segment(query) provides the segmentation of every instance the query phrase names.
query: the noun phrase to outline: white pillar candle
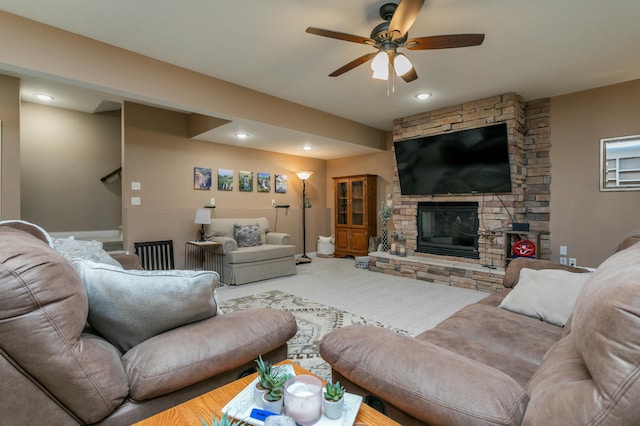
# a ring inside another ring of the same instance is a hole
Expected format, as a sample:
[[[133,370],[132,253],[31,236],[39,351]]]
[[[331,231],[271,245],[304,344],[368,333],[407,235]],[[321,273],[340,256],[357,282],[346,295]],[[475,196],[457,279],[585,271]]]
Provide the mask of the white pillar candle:
[[[285,386],[285,414],[293,418],[299,425],[306,426],[314,424],[320,419],[322,412],[322,384],[320,380],[312,376],[304,375],[296,376],[290,379]]]

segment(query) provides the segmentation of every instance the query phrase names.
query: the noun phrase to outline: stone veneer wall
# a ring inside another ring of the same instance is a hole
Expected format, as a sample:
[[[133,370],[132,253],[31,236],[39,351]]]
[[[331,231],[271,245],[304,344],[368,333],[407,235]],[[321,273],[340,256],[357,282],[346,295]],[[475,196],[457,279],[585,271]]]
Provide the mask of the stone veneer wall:
[[[442,196],[401,196],[396,166],[394,174],[393,201],[394,205],[393,217],[394,231],[407,237],[406,245],[408,257],[399,257],[386,254],[372,255],[370,269],[379,272],[405,276],[448,285],[487,291],[497,291],[500,287],[505,264],[504,231],[509,230],[512,222],[529,222],[532,231],[541,232],[541,241],[537,257],[548,259],[550,255],[549,239],[550,157],[549,98],[525,103],[520,95],[514,92],[394,120],[393,141],[479,127],[503,122],[507,123],[512,181],[512,194],[478,194]],[[472,201],[478,203],[480,216],[479,243],[480,259],[466,259],[434,255],[415,252],[417,232],[416,219],[417,203],[422,201]],[[497,268],[487,268],[488,264]]]

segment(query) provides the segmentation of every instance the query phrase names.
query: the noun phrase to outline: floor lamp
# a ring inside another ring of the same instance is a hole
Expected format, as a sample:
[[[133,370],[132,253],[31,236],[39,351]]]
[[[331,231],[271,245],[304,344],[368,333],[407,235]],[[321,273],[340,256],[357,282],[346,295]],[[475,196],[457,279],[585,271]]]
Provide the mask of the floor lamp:
[[[308,257],[306,253],[306,225],[305,221],[307,204],[306,182],[313,173],[312,171],[301,171],[296,173],[298,177],[302,182],[302,217],[303,239],[303,255],[295,261],[298,263],[310,263],[312,259]]]

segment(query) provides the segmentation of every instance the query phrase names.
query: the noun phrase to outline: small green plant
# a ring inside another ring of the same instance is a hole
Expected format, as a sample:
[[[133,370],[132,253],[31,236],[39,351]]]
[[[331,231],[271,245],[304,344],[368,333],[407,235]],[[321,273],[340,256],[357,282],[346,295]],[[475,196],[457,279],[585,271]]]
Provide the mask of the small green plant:
[[[325,387],[325,391],[324,398],[329,401],[339,401],[343,397],[345,392],[345,388],[341,385],[339,381],[333,383],[327,382]]]
[[[214,413],[211,423],[206,422],[205,420],[201,419],[203,426],[245,426],[246,424],[239,420],[233,419],[225,413],[220,418]]]
[[[270,362],[262,359],[261,355],[259,355],[259,358],[255,361],[257,365],[258,378],[258,383],[262,388],[266,389],[265,383],[267,379],[272,373],[272,366]]]
[[[290,374],[281,374],[277,371],[272,371],[270,375],[266,377],[265,384],[264,382],[263,386],[267,391],[265,396],[268,401],[277,401],[283,397],[284,389],[284,385],[286,381],[290,378]]]

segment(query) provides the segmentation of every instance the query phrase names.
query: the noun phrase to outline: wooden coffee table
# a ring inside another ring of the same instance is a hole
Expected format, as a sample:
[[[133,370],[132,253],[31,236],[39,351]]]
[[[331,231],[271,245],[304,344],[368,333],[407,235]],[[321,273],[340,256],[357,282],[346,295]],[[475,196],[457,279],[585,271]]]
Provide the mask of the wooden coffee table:
[[[219,417],[222,413],[222,408],[255,379],[257,372],[195,398],[136,423],[135,426],[160,426],[193,425],[202,426],[202,419],[210,421],[216,413]],[[387,417],[363,403],[360,407],[354,426],[400,426],[400,424]],[[276,364],[280,365],[288,363],[293,365],[296,375],[313,374],[289,360]]]

